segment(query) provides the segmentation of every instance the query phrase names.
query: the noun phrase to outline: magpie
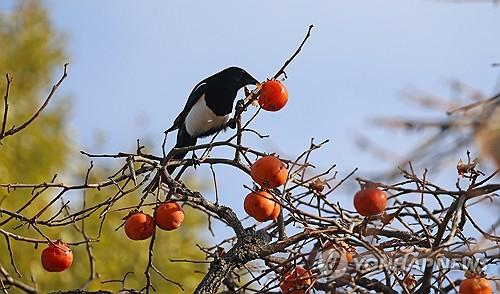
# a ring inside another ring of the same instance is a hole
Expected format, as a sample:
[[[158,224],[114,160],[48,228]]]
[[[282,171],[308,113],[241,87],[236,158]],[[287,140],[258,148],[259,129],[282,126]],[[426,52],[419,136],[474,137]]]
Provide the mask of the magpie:
[[[246,71],[241,68],[233,66],[225,69],[199,82],[194,88],[189,96],[184,108],[176,118],[170,128],[164,132],[167,133],[178,129],[177,140],[174,148],[178,148],[192,146],[196,145],[197,139],[211,135],[228,127],[233,106],[238,91],[245,86],[258,84],[259,82]],[[159,183],[158,173],[144,191],[147,192],[153,191]],[[178,152],[170,158],[174,159],[183,159],[188,152]],[[167,167],[167,172],[171,175],[177,166],[173,165]]]

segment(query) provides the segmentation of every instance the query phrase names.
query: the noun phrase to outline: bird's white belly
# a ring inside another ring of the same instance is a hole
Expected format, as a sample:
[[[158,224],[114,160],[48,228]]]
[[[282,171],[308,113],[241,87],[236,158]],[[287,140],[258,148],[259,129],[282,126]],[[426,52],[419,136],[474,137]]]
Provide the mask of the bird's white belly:
[[[197,137],[209,131],[209,130],[221,128],[228,122],[230,115],[218,116],[206,105],[205,100],[203,95],[195,104],[191,109],[187,115],[185,119],[185,123],[186,129],[189,135],[193,137]]]

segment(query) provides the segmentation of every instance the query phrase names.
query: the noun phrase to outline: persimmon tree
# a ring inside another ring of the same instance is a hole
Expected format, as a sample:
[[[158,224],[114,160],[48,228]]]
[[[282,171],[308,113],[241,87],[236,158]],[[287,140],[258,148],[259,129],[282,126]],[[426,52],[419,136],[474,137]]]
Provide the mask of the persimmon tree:
[[[164,283],[174,284],[181,293],[183,285],[158,268],[157,247],[159,234],[170,234],[157,228],[151,233],[151,222],[161,222],[164,229],[182,231],[181,219],[190,217],[186,210],[180,218],[181,207],[189,207],[209,216],[208,231],[213,220],[228,225],[233,235],[210,246],[197,246],[205,260],[188,260],[180,250],[174,262],[207,264],[206,269],[195,293],[361,293],[375,292],[380,293],[457,293],[461,283],[469,286],[476,281],[490,287],[494,287],[496,276],[483,277],[485,267],[497,264],[500,237],[497,233],[498,220],[489,229],[477,221],[482,216],[473,214],[471,207],[485,203],[498,205],[498,170],[485,175],[471,159],[459,166],[455,188],[449,189],[429,178],[426,171],[420,174],[409,165],[400,168],[398,179],[388,182],[356,177],[357,170],[349,171],[345,177],[339,178],[335,163],[324,170],[318,169],[310,157],[329,142],[311,140],[308,148],[294,158],[286,158],[266,153],[244,143],[248,135],[266,139],[252,125],[263,108],[252,106],[261,104],[274,111],[282,108],[286,100],[282,98],[276,107],[258,100],[262,88],[257,87],[236,103],[234,114],[236,124],[234,135],[222,141],[215,134],[208,143],[177,149],[158,155],[147,153],[138,140],[136,152],[118,152],[114,154],[94,154],[82,151],[91,160],[98,159],[120,162],[120,169],[97,180],[93,176],[94,164],[90,164],[81,183],[72,185],[54,180],[40,183],[0,183],[7,193],[16,190],[24,191],[24,207],[42,195],[52,195],[50,201],[33,214],[25,214],[22,210],[0,208],[2,214],[19,222],[17,227],[0,226],[0,232],[5,238],[11,263],[10,270],[4,265],[0,268],[0,286],[5,291],[16,289],[36,294],[37,288],[15,279],[16,257],[13,248],[18,242],[34,244],[33,255],[38,257],[42,248],[57,245],[59,241],[51,239],[48,232],[78,226],[81,233],[80,241],[66,242],[70,248],[81,246],[100,246],[101,230],[91,236],[83,224],[86,219],[99,215],[101,228],[105,224],[107,212],[113,209],[123,212],[124,223],[131,239],[147,239],[149,243],[147,250],[125,254],[149,256],[144,270],[145,282],[142,288],[127,289],[127,281],[134,278],[127,274],[114,280],[124,293],[151,292],[157,288],[151,276],[160,276]],[[248,175],[247,191],[241,195],[241,203],[245,202],[245,211],[256,219],[253,225],[245,227],[242,221],[246,216],[236,214],[235,209],[221,204],[217,192],[214,199],[187,186],[182,178],[187,168],[208,165],[212,170],[216,192],[218,182],[231,180],[218,178],[214,168],[222,164]],[[348,179],[357,181],[360,192],[355,206],[358,211],[348,209],[352,204],[338,203],[333,196]],[[69,209],[61,200],[67,193],[94,191],[100,196],[97,202],[79,209]],[[157,189],[143,195],[132,205],[125,201],[128,195],[141,191],[157,172],[162,173],[162,182]],[[286,67],[299,55],[314,28],[310,26],[305,37],[296,50],[271,79],[283,81],[287,78]],[[179,160],[171,159],[175,154],[186,151],[198,152],[198,156]],[[72,270],[81,259],[95,260],[91,250],[87,250],[85,256],[74,255]],[[18,226],[35,231],[40,237],[29,238],[18,232]],[[229,157],[212,156],[216,149],[231,150]],[[2,128],[0,139],[7,134],[14,135],[15,128]],[[165,171],[172,165],[180,165],[178,172],[171,175]],[[498,98],[483,102],[498,109]],[[75,289],[63,293],[86,293],[75,284]],[[5,102],[3,126],[7,124],[8,108]],[[138,220],[129,226],[125,224],[132,216]],[[8,102],[9,79],[3,101]],[[37,120],[29,120],[23,126],[29,128]],[[90,261],[89,273],[95,272],[94,263]],[[63,77],[54,87],[54,91],[66,76],[66,68]],[[151,211],[152,216],[146,217],[141,212]],[[481,238],[467,236],[472,231]],[[464,283],[464,272],[468,277]],[[91,274],[91,279],[99,279]]]

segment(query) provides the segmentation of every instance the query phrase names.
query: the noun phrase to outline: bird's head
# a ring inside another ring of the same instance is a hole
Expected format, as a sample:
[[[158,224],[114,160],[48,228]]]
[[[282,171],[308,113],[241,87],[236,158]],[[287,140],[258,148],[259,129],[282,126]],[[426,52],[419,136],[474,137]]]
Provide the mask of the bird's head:
[[[248,85],[255,85],[259,83],[255,78],[251,76],[248,72],[241,68],[237,67],[229,67],[222,71],[221,74],[222,74],[238,89]]]

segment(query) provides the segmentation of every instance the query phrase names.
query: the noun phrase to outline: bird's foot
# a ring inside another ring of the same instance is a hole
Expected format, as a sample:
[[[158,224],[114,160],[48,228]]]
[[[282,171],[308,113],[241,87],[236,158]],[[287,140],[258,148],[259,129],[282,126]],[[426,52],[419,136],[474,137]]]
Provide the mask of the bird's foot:
[[[232,129],[235,129],[237,124],[237,122],[235,118],[231,118],[227,123],[227,126]]]
[[[193,151],[191,160],[192,160],[193,167],[196,169],[197,167],[201,165],[201,161],[200,160],[197,156],[195,152]]]

